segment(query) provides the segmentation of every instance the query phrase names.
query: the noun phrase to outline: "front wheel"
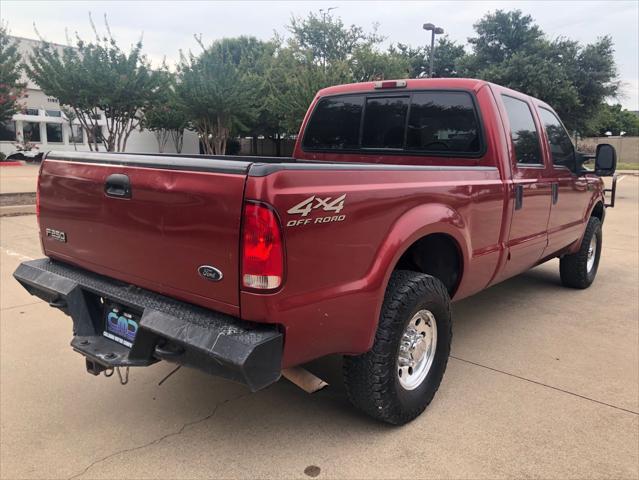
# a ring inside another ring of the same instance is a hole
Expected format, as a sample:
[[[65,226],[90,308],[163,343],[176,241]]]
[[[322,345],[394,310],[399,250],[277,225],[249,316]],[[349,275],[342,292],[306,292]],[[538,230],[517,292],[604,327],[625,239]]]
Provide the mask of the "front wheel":
[[[354,405],[373,417],[388,423],[399,425],[407,423],[417,417],[431,401],[439,387],[446,368],[452,336],[449,295],[443,283],[432,276],[410,271],[395,271],[392,275],[387,289],[373,346],[371,350],[363,355],[345,358],[344,365],[345,384],[349,398]]]
[[[601,223],[599,219],[595,217],[590,217],[579,251],[573,254],[561,257],[560,262],[560,273],[561,281],[564,286],[581,289],[585,289],[591,285],[595,278],[597,271],[601,253],[602,241],[602,232]]]

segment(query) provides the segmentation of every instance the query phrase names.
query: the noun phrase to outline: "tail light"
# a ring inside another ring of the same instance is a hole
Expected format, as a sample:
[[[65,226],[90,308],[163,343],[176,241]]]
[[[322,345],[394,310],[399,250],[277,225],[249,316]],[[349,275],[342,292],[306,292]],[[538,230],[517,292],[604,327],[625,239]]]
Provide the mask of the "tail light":
[[[284,257],[282,235],[280,224],[275,211],[265,205],[254,203],[246,203],[244,207],[243,218],[242,245],[242,285],[247,288],[262,290],[271,290],[280,287],[283,281]]]

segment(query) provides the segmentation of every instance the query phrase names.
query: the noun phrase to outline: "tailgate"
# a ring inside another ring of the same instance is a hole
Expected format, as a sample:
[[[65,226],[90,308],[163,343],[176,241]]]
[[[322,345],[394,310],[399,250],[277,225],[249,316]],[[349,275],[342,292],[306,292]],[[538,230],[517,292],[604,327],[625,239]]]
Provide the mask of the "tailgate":
[[[75,152],[50,153],[43,163],[39,180],[40,218],[43,246],[46,255],[64,260],[111,277],[184,300],[231,314],[238,313],[239,297],[239,262],[238,257],[241,214],[244,188],[249,162],[199,158]],[[213,267],[221,273],[222,278],[216,278],[215,271],[203,266]]]

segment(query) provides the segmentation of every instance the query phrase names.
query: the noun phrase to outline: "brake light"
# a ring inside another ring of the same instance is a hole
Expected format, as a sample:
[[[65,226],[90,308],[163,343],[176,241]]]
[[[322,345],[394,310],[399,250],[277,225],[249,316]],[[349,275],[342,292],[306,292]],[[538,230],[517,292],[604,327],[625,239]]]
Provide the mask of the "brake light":
[[[408,83],[404,80],[393,80],[391,81],[378,81],[374,83],[374,88],[377,89],[404,88],[407,84]]]
[[[247,288],[263,290],[272,290],[281,286],[283,279],[284,259],[281,229],[276,213],[270,208],[264,205],[255,203],[246,203],[244,207],[243,218],[242,247],[242,285]]]

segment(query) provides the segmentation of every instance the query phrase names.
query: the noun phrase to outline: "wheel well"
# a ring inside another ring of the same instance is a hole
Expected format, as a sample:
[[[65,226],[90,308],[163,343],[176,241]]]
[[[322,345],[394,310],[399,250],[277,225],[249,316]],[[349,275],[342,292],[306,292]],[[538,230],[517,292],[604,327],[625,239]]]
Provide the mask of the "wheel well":
[[[450,295],[454,294],[461,278],[462,268],[462,257],[456,241],[447,234],[430,234],[414,242],[404,253],[395,266],[395,270],[412,270],[431,275],[444,283]]]
[[[598,202],[593,209],[591,215],[597,218],[601,221],[603,220],[604,212],[604,206],[602,202]]]

